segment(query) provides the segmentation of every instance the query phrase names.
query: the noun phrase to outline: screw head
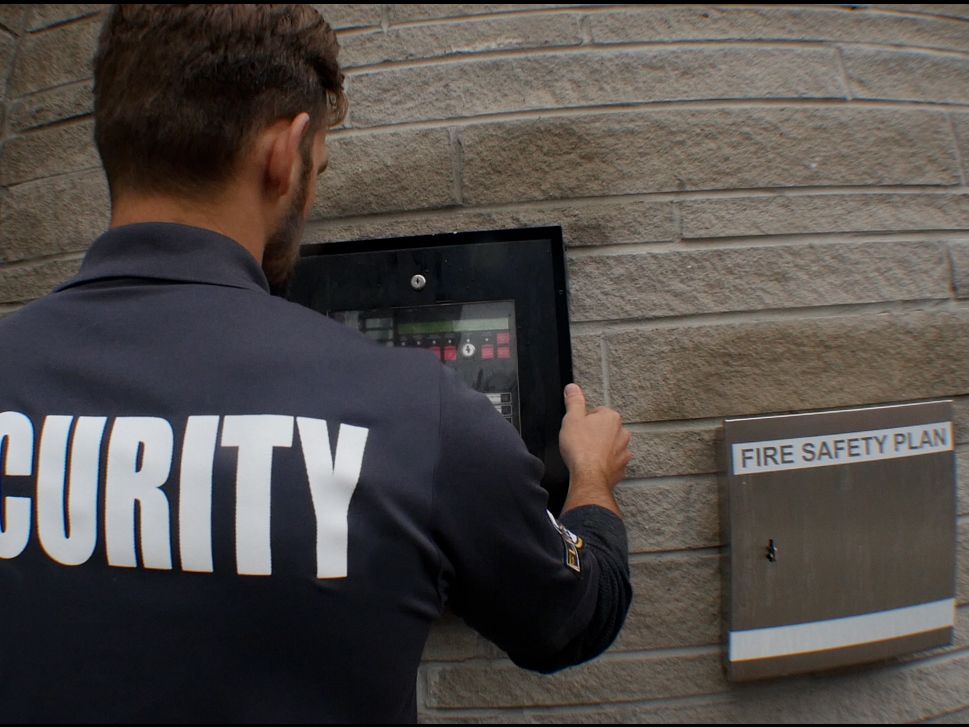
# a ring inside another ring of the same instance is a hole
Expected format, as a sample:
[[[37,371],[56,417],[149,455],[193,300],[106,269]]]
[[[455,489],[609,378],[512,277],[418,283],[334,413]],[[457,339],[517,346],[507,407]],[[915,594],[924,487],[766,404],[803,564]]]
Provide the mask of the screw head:
[[[411,278],[410,283],[413,289],[418,290],[422,290],[426,286],[427,280],[422,274],[416,274]]]

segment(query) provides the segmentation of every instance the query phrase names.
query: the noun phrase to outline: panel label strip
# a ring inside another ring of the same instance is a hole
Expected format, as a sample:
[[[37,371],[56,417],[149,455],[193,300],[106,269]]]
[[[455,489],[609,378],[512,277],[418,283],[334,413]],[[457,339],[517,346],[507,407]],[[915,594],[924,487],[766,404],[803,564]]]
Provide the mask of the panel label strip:
[[[729,633],[729,658],[731,662],[747,661],[862,645],[950,627],[954,625],[955,599],[946,599],[914,606],[829,620],[760,629],[733,631]]]

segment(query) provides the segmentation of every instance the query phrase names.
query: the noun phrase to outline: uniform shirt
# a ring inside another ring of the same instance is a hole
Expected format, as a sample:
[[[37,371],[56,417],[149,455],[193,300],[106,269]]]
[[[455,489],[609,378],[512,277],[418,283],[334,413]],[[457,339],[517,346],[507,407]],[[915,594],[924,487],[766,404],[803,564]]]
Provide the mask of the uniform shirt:
[[[448,605],[525,667],[547,672],[589,658],[609,645],[621,625],[630,598],[624,529],[617,517],[598,507],[577,508],[556,524],[547,513],[540,464],[485,397],[469,389],[426,352],[388,349],[313,311],[269,295],[266,279],[253,257],[235,241],[207,230],[153,222],[112,229],[93,243],[78,275],[51,295],[0,321],[0,476],[3,518],[0,536],[0,716],[7,721],[414,721],[416,672],[430,625]]]

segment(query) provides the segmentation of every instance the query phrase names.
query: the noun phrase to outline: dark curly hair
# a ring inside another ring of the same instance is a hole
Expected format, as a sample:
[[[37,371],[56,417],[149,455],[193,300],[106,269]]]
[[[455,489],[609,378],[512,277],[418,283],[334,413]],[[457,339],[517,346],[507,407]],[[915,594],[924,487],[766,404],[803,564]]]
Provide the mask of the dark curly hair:
[[[337,58],[339,47],[333,30],[311,5],[117,5],[112,8],[101,31],[94,69],[95,139],[114,200],[120,191],[190,195],[218,188],[231,177],[241,152],[259,131],[281,118],[291,118],[304,110],[311,114],[311,132],[338,125],[346,115],[347,102]]]

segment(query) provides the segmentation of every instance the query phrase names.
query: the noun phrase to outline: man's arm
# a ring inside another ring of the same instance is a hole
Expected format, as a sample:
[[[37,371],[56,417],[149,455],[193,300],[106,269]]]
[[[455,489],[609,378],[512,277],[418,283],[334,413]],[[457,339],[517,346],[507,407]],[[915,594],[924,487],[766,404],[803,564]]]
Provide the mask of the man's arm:
[[[471,625],[505,650],[518,665],[539,671],[550,672],[592,658],[608,647],[619,631],[631,599],[625,533],[612,492],[628,461],[628,438],[616,416],[603,408],[587,415],[581,390],[570,385],[567,398],[568,413],[563,423],[563,454],[574,478],[561,524],[547,513],[547,494],[541,487],[542,463],[529,454],[519,436],[493,409],[487,399],[446,375],[442,390],[442,448],[435,484],[435,529],[444,557],[442,569],[451,607]]]
[[[620,510],[613,494],[633,456],[628,449],[632,434],[623,427],[620,415],[612,409],[598,407],[588,414],[584,392],[573,382],[565,388],[566,413],[560,433],[560,450],[570,473],[570,487],[559,522],[583,539],[586,547],[595,556],[598,567],[598,591],[595,610],[587,628],[582,632],[552,660],[536,667],[540,671],[551,671],[592,658],[606,649],[615,639],[621,628],[632,597],[628,563],[628,544]]]

